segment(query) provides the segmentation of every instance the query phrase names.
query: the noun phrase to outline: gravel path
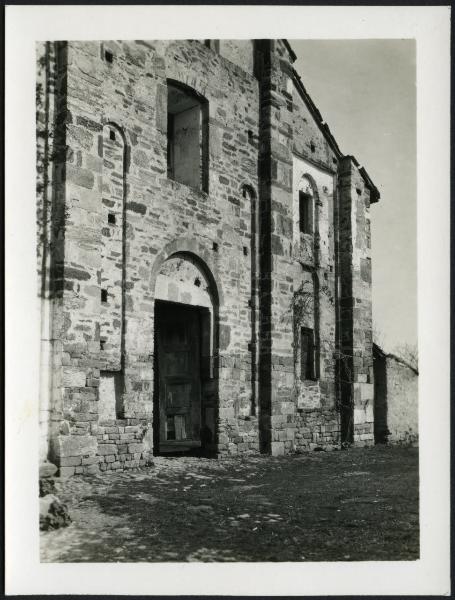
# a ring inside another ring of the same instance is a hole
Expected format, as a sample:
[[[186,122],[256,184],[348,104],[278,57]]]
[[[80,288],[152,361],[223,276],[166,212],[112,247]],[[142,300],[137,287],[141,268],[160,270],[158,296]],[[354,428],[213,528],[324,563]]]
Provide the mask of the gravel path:
[[[68,528],[41,533],[41,561],[48,562],[292,561],[381,560],[413,560],[419,558],[418,495],[418,448],[390,448],[377,446],[369,449],[312,453],[287,457],[258,456],[239,459],[214,460],[197,458],[156,458],[154,467],[132,473],[115,473],[58,480],[56,485],[59,498],[68,505],[73,522]]]

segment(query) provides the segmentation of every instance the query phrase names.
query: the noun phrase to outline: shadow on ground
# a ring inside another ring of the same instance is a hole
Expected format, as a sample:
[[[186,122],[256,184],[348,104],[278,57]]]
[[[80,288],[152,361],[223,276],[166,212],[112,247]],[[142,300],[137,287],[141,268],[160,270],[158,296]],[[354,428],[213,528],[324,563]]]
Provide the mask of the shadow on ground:
[[[287,457],[258,456],[241,459],[215,460],[191,457],[157,458],[153,468],[133,473],[118,473],[57,481],[58,495],[69,507],[73,522],[68,528],[41,534],[41,561],[53,562],[288,561],[416,560],[419,556],[418,494],[418,450],[414,448],[393,448],[377,446],[369,449],[314,453]]]

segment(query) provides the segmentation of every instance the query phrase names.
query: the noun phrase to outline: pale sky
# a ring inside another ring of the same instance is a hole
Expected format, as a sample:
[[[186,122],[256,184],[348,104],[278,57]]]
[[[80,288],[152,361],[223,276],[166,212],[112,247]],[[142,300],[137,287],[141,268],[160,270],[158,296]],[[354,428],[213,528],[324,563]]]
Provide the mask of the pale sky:
[[[415,73],[415,42],[410,40],[288,40],[298,57],[294,65],[311,97],[329,126],[343,154],[353,154],[369,174],[382,195],[379,202],[371,206],[373,319],[385,349],[389,351],[401,343],[417,343],[417,270],[416,247],[416,100]]]

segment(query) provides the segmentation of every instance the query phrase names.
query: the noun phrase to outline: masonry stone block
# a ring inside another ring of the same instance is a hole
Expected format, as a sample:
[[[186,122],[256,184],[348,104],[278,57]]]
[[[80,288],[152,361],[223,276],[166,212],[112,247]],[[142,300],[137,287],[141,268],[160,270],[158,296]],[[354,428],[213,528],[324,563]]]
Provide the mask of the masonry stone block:
[[[89,465],[85,466],[84,471],[84,473],[91,474],[98,474],[100,471],[100,466],[97,464],[91,464],[93,465]]]
[[[86,372],[77,368],[70,368],[65,367],[63,370],[63,385],[68,388],[85,387],[86,383]]]
[[[95,454],[97,450],[98,443],[96,438],[89,435],[61,435],[53,439],[52,449],[54,454],[57,459],[64,457],[70,457],[91,456]]]
[[[77,469],[73,466],[63,466],[61,467],[60,467],[58,472],[60,477],[65,478],[65,477],[69,477],[75,474],[75,469]]]
[[[137,444],[129,444],[128,447],[128,452],[131,453],[141,453],[144,449],[144,444],[140,443],[135,443]]]
[[[366,413],[365,409],[363,408],[364,407],[360,408],[355,407],[354,410],[354,422],[356,425],[365,423],[367,422]]]
[[[285,449],[284,442],[280,441],[276,441],[278,442],[272,442],[271,445],[271,452],[272,456],[281,456],[285,454]]]
[[[374,398],[374,388],[373,384],[367,383],[362,383],[361,385],[360,383],[361,398],[363,402],[368,401],[372,402]]]
[[[98,446],[98,454],[103,456],[112,454],[116,454],[118,451],[118,446],[112,443],[105,444],[107,443],[100,443]]]
[[[59,462],[61,467],[73,466],[77,466],[81,465],[82,461],[82,457],[61,457]]]

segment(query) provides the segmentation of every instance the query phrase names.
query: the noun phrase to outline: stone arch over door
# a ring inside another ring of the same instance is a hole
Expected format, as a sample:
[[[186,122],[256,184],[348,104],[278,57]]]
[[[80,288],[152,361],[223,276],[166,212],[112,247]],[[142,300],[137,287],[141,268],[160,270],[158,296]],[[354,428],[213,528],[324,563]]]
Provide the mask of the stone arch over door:
[[[172,256],[176,254],[183,254],[187,255],[195,260],[210,282],[212,292],[215,303],[220,310],[224,305],[224,299],[221,282],[218,276],[216,267],[212,258],[213,252],[208,249],[203,243],[187,237],[182,237],[166,244],[162,251],[158,254],[152,267],[149,288],[154,297],[155,293],[156,281],[164,262]]]
[[[212,452],[216,450],[218,413],[218,366],[217,362],[219,334],[219,292],[214,275],[205,261],[192,251],[175,244],[165,250],[156,262],[153,272],[153,290],[155,302],[154,319],[155,334],[154,339],[155,372],[154,395],[154,423],[155,453],[182,452]]]

